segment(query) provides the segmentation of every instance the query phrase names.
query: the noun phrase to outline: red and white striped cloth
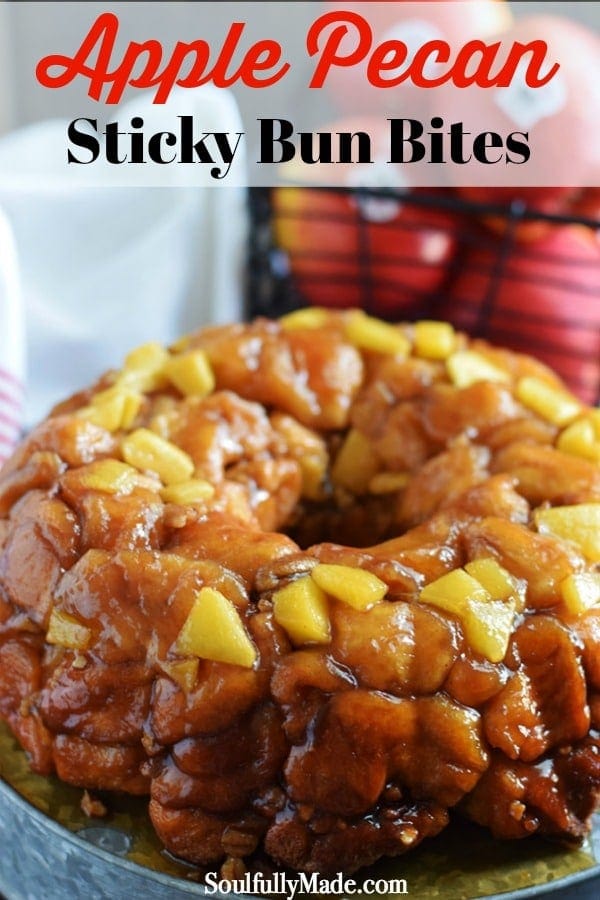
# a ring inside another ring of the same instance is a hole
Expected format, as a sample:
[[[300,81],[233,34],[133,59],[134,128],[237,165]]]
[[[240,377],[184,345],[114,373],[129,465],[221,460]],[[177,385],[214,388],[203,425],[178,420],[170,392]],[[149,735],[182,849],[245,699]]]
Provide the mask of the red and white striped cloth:
[[[23,389],[25,352],[24,345],[23,315],[16,254],[11,229],[4,215],[0,211],[0,465],[5,461],[18,441],[22,430],[24,393]]]
[[[22,386],[9,371],[0,368],[0,464],[2,464],[12,451],[20,436],[22,425]]]

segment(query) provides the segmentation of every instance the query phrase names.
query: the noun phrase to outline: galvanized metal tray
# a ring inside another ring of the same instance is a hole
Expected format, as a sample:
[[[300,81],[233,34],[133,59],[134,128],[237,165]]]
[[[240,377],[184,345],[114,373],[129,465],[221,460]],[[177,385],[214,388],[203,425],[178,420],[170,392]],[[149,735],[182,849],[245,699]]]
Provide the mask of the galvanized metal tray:
[[[97,821],[86,817],[80,807],[81,791],[30,773],[25,756],[5,727],[0,725],[0,893],[9,900],[129,900],[137,895],[147,900],[176,900],[207,896],[198,871],[177,861],[162,851],[148,819],[144,802],[126,798],[112,801],[109,817]],[[517,900],[546,897],[552,900],[596,900],[600,895],[600,816],[590,839],[581,849],[571,851],[534,838],[519,842],[495,842],[480,828],[458,821],[437,838],[426,843],[408,856],[376,865],[365,874],[369,877],[406,879],[411,900],[467,900],[478,897]]]

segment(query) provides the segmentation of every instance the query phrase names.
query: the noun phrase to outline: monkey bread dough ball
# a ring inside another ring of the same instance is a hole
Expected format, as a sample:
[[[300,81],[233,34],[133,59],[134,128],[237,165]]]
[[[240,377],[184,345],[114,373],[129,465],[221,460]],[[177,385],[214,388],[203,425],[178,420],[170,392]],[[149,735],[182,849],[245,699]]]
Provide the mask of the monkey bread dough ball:
[[[90,790],[148,795],[151,820],[162,842],[175,855],[202,866],[259,854],[300,871],[349,871],[404,852],[445,828],[452,808],[506,839],[538,834],[578,841],[587,832],[600,787],[600,412],[580,403],[549,370],[534,360],[467,338],[440,321],[391,326],[356,310],[332,312],[312,307],[275,320],[206,328],[168,348],[149,343],[131,352],[122,367],[60,405],[24,441],[0,473],[0,713],[29,755],[32,769]]]

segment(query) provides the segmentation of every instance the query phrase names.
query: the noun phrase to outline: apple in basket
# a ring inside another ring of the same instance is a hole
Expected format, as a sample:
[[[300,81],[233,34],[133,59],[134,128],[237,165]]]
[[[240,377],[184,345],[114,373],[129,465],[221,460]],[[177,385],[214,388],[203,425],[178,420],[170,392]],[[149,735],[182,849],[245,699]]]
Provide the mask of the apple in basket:
[[[287,185],[274,188],[272,196],[274,240],[278,247],[285,252],[295,284],[306,303],[333,307],[360,306],[385,317],[408,317],[426,314],[430,298],[444,283],[456,245],[456,223],[451,215],[431,205],[417,204],[423,192],[409,191],[405,200],[398,197],[376,197],[369,193],[370,188],[406,187],[400,169],[386,162],[388,134],[385,121],[361,117],[360,120],[346,119],[323,127],[323,131],[335,133],[365,131],[371,136],[373,162],[369,164],[351,164],[319,165],[319,181],[334,188],[316,186],[305,168],[293,162],[282,168]]]
[[[597,223],[596,232],[597,236],[600,237],[600,188],[596,187],[590,187],[583,190],[574,203],[570,211],[575,216],[580,216],[589,220],[593,220]]]
[[[467,253],[441,313],[457,326],[471,333],[490,338],[512,349],[533,354],[556,370],[576,394],[588,403],[596,403],[600,392],[600,245],[593,230],[579,225],[552,226],[540,240],[514,243],[508,256],[503,262],[499,256],[498,242],[491,236],[487,242],[480,242]]]
[[[372,46],[395,40],[403,42],[407,48],[407,60],[411,59],[418,48],[428,41],[444,39],[453,47],[462,46],[467,40],[487,37],[508,28],[513,21],[508,3],[503,0],[465,0],[461,2],[383,2],[373,3],[355,2],[345,3],[335,0],[322,4],[325,11],[348,11],[358,13],[366,18],[373,32]],[[400,89],[376,89],[371,87],[366,76],[367,58],[355,65],[330,70],[326,84],[339,111],[348,113],[365,110],[382,110],[391,115],[403,115],[399,107],[412,88],[402,85]],[[356,49],[356,38],[350,30],[340,43],[338,54],[343,57]],[[420,100],[432,92],[420,90],[418,94]]]
[[[449,121],[458,116],[466,120],[471,131],[486,130],[505,134],[516,130],[529,133],[530,161],[522,166],[504,166],[505,187],[458,187],[463,196],[480,201],[507,204],[519,199],[532,208],[546,213],[562,213],[581,190],[577,185],[595,183],[600,171],[600,143],[594,139],[593,129],[600,119],[600,42],[596,34],[582,26],[566,19],[545,15],[536,15],[519,20],[512,28],[498,36],[507,46],[516,41],[525,43],[543,38],[548,44],[546,71],[550,71],[556,61],[561,66],[542,88],[529,88],[525,82],[526,64],[519,66],[509,88],[469,89],[461,94],[457,89],[445,88],[440,91],[440,100]],[[518,236],[526,239],[539,237],[539,224],[519,227]],[[541,182],[551,186],[530,186],[532,173]],[[460,175],[463,186],[468,178],[468,165]],[[505,226],[502,218],[489,221],[495,227]],[[570,152],[565,151],[565,135],[568,135]]]

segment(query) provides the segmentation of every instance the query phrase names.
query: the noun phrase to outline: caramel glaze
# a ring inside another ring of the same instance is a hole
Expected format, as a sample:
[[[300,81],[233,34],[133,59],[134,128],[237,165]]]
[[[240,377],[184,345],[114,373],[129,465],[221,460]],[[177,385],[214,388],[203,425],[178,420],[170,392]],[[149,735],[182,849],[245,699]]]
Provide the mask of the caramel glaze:
[[[119,457],[119,437],[73,414],[112,377],[61,405],[22,444],[0,475],[0,712],[29,754],[32,768],[86,788],[149,795],[151,819],[166,848],[186,860],[209,865],[264,849],[275,861],[301,870],[352,871],[384,856],[402,853],[445,827],[451,806],[507,839],[539,833],[575,841],[585,834],[600,788],[600,607],[574,620],[565,615],[558,586],[569,573],[593,569],[575,546],[535,532],[530,515],[537,505],[600,500],[600,466],[556,450],[557,429],[519,404],[511,384],[479,382],[459,390],[450,383],[442,362],[361,352],[343,338],[342,317],[332,314],[326,328],[285,331],[273,321],[208,329],[194,336],[191,345],[205,349],[216,376],[216,391],[201,401],[167,389],[146,395],[136,426],[160,425],[217,490],[212,501],[191,507],[169,505],[146,486],[122,495],[82,489],[78,472],[91,461]],[[494,557],[527,585],[526,608],[517,619],[505,660],[493,664],[470,650],[457,619],[417,600],[421,586],[481,555]],[[385,601],[364,613],[331,599],[332,643],[294,648],[272,615],[272,592],[310,569],[317,561],[361,566],[390,586]],[[215,587],[235,605],[260,654],[253,669],[200,659],[196,683],[185,690],[163,667],[200,587]],[[406,487],[385,496],[353,495],[326,482],[322,500],[302,499],[301,446],[292,447],[279,426],[282,412],[304,425],[333,457],[351,425],[368,439],[384,471],[409,473]],[[52,607],[71,615],[90,629],[91,640],[85,653],[49,645],[44,637]],[[472,342],[515,378],[531,374],[559,383],[534,360]]]

